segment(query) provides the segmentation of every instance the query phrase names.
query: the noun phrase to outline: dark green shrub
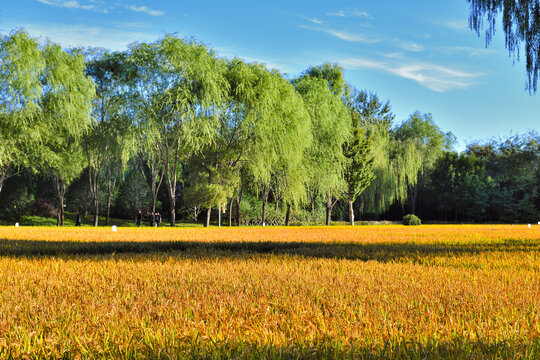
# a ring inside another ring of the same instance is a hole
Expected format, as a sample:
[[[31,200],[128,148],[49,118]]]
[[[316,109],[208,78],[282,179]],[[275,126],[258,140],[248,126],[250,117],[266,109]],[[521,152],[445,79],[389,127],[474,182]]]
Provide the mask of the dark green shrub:
[[[403,226],[404,225],[421,225],[421,222],[420,218],[413,214],[406,214],[402,219]]]

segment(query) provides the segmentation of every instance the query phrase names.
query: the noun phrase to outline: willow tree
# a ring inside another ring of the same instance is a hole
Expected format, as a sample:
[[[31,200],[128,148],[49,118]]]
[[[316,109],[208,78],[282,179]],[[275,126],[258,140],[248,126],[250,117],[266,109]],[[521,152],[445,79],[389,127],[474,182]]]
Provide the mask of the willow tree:
[[[64,225],[64,199],[66,189],[73,180],[79,176],[84,167],[82,152],[81,141],[84,132],[90,124],[91,105],[95,91],[92,79],[86,77],[84,58],[82,54],[76,51],[70,54],[61,49],[59,45],[47,44],[43,50],[45,62],[44,72],[42,78],[45,89],[41,103],[43,111],[45,129],[47,136],[42,137],[42,160],[53,178],[58,199],[58,208],[57,225]]]
[[[416,214],[416,207],[418,191],[418,183],[425,172],[431,170],[444,149],[450,149],[455,137],[450,133],[444,133],[434,122],[431,114],[422,114],[417,111],[410,116],[408,120],[404,122],[393,131],[395,139],[400,142],[400,148],[403,152],[401,158],[405,159],[402,165],[403,171],[407,176],[405,180],[409,191],[409,196],[411,203],[411,213]]]
[[[396,195],[397,179],[396,167],[392,158],[392,148],[394,144],[390,135],[391,126],[394,116],[391,110],[390,104],[381,102],[376,94],[363,91],[356,96],[355,103],[355,108],[360,117],[361,127],[364,129],[371,140],[371,153],[373,157],[373,172],[376,180],[371,182],[369,186],[365,189],[359,197],[359,208],[360,212],[377,213],[385,212],[394,200]]]
[[[347,141],[349,136],[348,115],[347,110],[340,96],[334,93],[327,80],[321,78],[309,76],[310,72],[296,81],[297,90],[302,96],[307,110],[310,116],[313,141],[306,155],[306,159],[309,169],[309,183],[312,199],[318,194],[326,198],[326,225],[330,224],[332,210],[345,188],[343,169],[345,159],[342,146]]]
[[[526,60],[526,70],[528,77],[528,81],[527,86],[530,92],[536,92],[538,76],[540,71],[540,0],[468,0],[470,7],[469,26],[479,35],[483,31],[485,22],[487,22],[487,27],[485,31],[486,46],[490,43],[495,32],[497,18],[502,14],[503,29],[505,36],[505,45],[508,50],[510,55],[513,55],[519,60],[522,45],[524,49]]]
[[[153,144],[159,156],[167,186],[169,198],[171,227],[175,225],[176,194],[178,181],[181,175],[183,163],[193,155],[200,152],[205,145],[215,141],[218,115],[227,90],[227,83],[224,76],[224,66],[206,46],[192,41],[185,41],[169,35],[158,41],[150,44],[141,43],[132,46],[130,59],[135,71],[134,93],[138,103],[138,121],[144,136]]]
[[[133,151],[134,138],[131,124],[132,120],[128,102],[129,68],[126,54],[119,52],[110,53],[102,49],[92,49],[87,52],[87,74],[92,77],[96,85],[96,96],[93,102],[93,120],[90,128],[85,134],[83,145],[85,155],[87,159],[88,177],[94,214],[93,225],[98,226],[101,184],[105,182],[107,193],[106,222],[108,226],[112,194],[115,189],[118,178],[126,167],[126,163]]]
[[[254,153],[249,157],[253,176],[261,183],[262,205],[261,220],[264,225],[266,218],[266,209],[269,192],[272,188],[277,211],[278,199],[282,198],[287,205],[289,216],[291,205],[297,205],[303,200],[307,178],[303,162],[305,155],[312,143],[311,119],[304,105],[303,100],[292,84],[277,73],[272,73],[273,84],[271,84],[269,94],[271,100],[265,120],[259,123],[259,136]]]
[[[44,128],[40,123],[42,119],[39,104],[39,100],[43,92],[41,77],[46,64],[39,44],[36,40],[31,38],[23,31],[16,31],[7,36],[0,38],[0,192],[5,180],[9,177],[14,168],[25,165],[29,165],[30,158],[36,149],[35,145],[39,144],[41,135]]]
[[[345,102],[349,113],[349,127],[350,137],[343,145],[343,152],[345,157],[344,176],[346,184],[346,191],[345,195],[348,205],[349,221],[350,225],[354,225],[354,209],[353,205],[356,199],[369,185],[374,178],[373,165],[374,161],[372,149],[372,140],[364,122],[363,111],[365,111],[364,102],[365,92],[360,92],[352,91],[352,94],[347,97]]]

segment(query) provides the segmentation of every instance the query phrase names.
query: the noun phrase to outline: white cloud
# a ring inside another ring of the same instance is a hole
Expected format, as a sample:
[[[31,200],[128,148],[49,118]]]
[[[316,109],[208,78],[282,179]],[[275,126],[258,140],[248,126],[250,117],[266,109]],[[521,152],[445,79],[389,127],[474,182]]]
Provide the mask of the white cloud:
[[[348,11],[341,10],[333,12],[327,12],[326,14],[327,16],[346,17],[359,17],[368,19],[372,19],[371,15],[367,12],[356,9],[351,9],[353,10],[346,10]]]
[[[494,49],[479,48],[464,46],[454,46],[452,47],[445,47],[441,49],[441,52],[448,56],[453,55],[457,53],[463,53],[470,57],[485,57],[496,53],[497,51]]]
[[[43,25],[35,24],[26,24],[21,26],[32,36],[46,38],[50,39],[52,42],[61,44],[64,47],[103,47],[112,50],[124,50],[130,43],[146,41],[156,41],[162,34],[147,32],[149,33],[142,32],[119,26],[105,27],[78,25],[52,24]]]
[[[316,18],[312,18],[306,17],[305,19],[309,21],[318,25],[323,25],[324,23],[323,21]]]
[[[346,17],[346,15],[344,11],[340,10],[341,11],[333,12],[329,12],[325,14],[329,16]]]
[[[48,5],[62,8],[73,9],[77,9],[93,11],[97,11],[107,13],[106,9],[96,7],[95,5],[87,5],[79,3],[77,0],[36,0],[39,2]],[[97,4],[99,2],[91,1],[91,3]]]
[[[456,30],[467,30],[468,28],[468,24],[466,21],[462,20],[448,20],[439,22],[435,23],[439,25],[449,29]]]
[[[348,32],[335,29],[322,27],[300,26],[300,28],[322,32],[333,36],[345,41],[351,42],[364,43],[370,44],[377,43],[382,40],[373,36],[369,36],[365,34]]]
[[[456,89],[465,89],[477,83],[481,73],[471,73],[436,64],[396,58],[396,61],[381,61],[359,58],[349,58],[338,61],[346,68],[352,70],[369,69],[389,73],[403,78],[412,80],[436,92],[444,92]]]
[[[125,7],[131,11],[138,12],[142,12],[148,14],[152,16],[161,16],[165,14],[163,11],[159,10],[153,10],[146,6],[141,6],[129,5]]]
[[[404,43],[398,40],[400,48],[409,52],[421,52],[425,49],[423,45],[415,43]]]
[[[255,62],[261,64],[265,66],[269,69],[273,69],[277,70],[281,73],[290,73],[294,72],[293,67],[280,60],[274,61],[270,61],[267,59],[256,57],[245,56],[239,55],[239,50],[233,47],[219,46],[221,47],[214,47],[213,50],[220,56],[228,59],[232,59],[236,57],[242,60],[247,63],[251,63]]]

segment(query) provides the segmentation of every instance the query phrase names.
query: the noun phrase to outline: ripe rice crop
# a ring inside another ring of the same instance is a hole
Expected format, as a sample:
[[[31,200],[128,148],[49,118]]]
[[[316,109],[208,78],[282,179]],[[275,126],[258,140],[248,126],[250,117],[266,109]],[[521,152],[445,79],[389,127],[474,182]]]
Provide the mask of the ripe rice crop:
[[[28,228],[0,227],[0,358],[282,358],[540,358],[540,226],[405,226],[174,229],[170,228],[119,228],[116,233],[107,228]]]

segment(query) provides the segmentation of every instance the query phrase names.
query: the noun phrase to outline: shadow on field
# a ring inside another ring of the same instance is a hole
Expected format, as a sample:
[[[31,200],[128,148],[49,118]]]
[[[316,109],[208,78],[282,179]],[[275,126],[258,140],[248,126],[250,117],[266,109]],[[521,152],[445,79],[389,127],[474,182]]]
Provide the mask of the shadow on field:
[[[383,345],[375,346],[352,346],[329,340],[311,345],[295,344],[280,347],[272,345],[264,345],[245,342],[209,341],[194,340],[178,341],[176,346],[171,346],[159,344],[148,348],[140,347],[136,349],[132,346],[118,346],[112,344],[93,353],[92,348],[86,348],[85,355],[91,358],[152,359],[285,359],[464,359],[537,359],[540,355],[540,341],[536,340],[527,343],[510,341],[494,342],[475,341],[459,338],[451,341],[437,341],[431,339],[424,343],[409,341],[386,341]],[[58,355],[58,359],[80,359],[80,352],[76,348]],[[9,349],[0,349],[0,359],[12,359]],[[42,359],[36,354],[36,359]]]
[[[92,256],[122,254],[126,256],[163,254],[174,256],[204,258],[266,254],[286,255],[319,258],[338,258],[367,261],[372,260],[384,262],[403,259],[420,260],[425,257],[434,256],[455,256],[493,252],[515,252],[519,251],[540,252],[540,239],[524,241],[520,240],[502,240],[498,242],[462,244],[440,243],[421,244],[415,243],[379,243],[375,244],[355,243],[293,242],[212,242],[187,241],[125,242],[90,242],[56,241],[0,240],[0,256],[31,257],[72,256]]]

